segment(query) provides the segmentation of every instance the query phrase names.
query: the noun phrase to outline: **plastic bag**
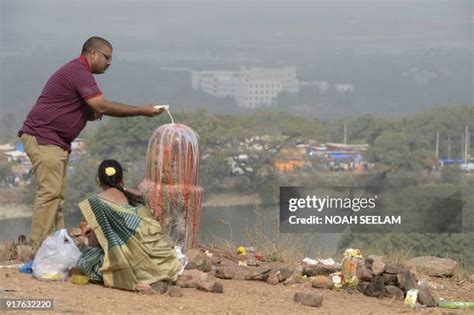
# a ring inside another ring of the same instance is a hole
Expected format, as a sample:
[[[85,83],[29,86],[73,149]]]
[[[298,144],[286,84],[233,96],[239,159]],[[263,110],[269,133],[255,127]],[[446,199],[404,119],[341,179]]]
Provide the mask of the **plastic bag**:
[[[35,257],[32,267],[34,277],[40,280],[63,280],[67,277],[69,268],[76,265],[76,263],[81,254],[81,253],[71,237],[67,233],[66,229],[61,229],[48,236],[42,244]]]
[[[177,258],[180,265],[180,270],[178,271],[178,275],[180,275],[183,273],[188,261],[187,257],[182,253],[182,247],[178,245],[174,247],[176,252]]]

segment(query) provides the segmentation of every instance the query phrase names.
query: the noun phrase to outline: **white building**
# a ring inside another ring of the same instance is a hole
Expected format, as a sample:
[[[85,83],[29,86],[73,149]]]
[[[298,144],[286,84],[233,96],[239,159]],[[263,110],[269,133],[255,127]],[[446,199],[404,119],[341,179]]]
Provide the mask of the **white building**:
[[[280,92],[299,93],[299,87],[295,67],[288,67],[276,69],[252,68],[241,67],[240,72],[220,71],[192,71],[192,85],[193,89],[202,91],[216,97],[234,97],[238,106],[252,108],[263,106],[269,106],[274,103]]]
[[[352,84],[337,84],[335,85],[337,92],[343,93],[352,92],[354,91],[354,88]]]
[[[302,86],[313,86],[317,88],[320,94],[323,94],[327,92],[329,88],[330,84],[326,81],[313,81],[311,82],[300,82],[299,85]]]
[[[229,96],[233,98],[235,86],[234,88],[236,74],[235,72],[227,71],[192,71],[192,88],[195,90],[200,90],[207,94],[212,95],[216,97],[225,97]]]

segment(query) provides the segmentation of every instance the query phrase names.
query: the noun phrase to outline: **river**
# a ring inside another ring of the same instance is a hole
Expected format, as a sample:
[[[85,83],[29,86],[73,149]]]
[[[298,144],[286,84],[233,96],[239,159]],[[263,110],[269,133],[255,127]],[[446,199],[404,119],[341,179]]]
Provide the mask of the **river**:
[[[244,206],[210,207],[202,207],[200,233],[200,241],[204,244],[210,245],[231,240],[236,244],[247,245],[247,240],[254,237],[255,233],[262,235],[263,231],[267,231],[267,235],[273,234],[269,238],[271,239],[278,230],[278,206]],[[313,234],[309,237],[303,238],[303,234],[294,233],[282,236],[297,242],[301,239],[301,247],[311,252],[321,252],[330,255],[334,254],[336,247],[339,234]],[[28,235],[30,230],[31,217],[24,217],[22,218],[0,219],[0,242],[9,239],[16,239],[20,234]],[[79,212],[66,216],[65,220],[67,229],[77,226],[82,216]]]

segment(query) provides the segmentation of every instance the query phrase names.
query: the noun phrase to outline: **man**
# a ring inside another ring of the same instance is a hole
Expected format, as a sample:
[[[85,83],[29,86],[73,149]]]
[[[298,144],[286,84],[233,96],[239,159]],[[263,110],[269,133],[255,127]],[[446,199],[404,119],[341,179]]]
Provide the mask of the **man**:
[[[80,56],[64,65],[51,76],[44,87],[36,103],[32,108],[18,133],[24,145],[25,150],[32,163],[37,182],[37,190],[33,210],[31,233],[31,243],[36,250],[44,239],[53,231],[64,227],[64,220],[62,212],[67,165],[72,142],[84,128],[88,120],[96,120],[105,115],[116,117],[145,116],[152,117],[160,114],[164,109],[156,110],[150,103],[140,107],[132,106],[107,100],[97,85],[93,75],[104,73],[112,63],[112,45],[105,39],[98,37],[91,37],[84,44]]]

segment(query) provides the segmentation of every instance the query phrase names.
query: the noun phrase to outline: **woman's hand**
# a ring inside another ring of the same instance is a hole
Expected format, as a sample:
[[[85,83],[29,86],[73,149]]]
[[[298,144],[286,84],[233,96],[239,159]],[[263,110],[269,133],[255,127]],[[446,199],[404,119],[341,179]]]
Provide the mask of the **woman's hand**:
[[[92,247],[100,247],[100,245],[97,239],[95,233],[91,230],[93,229],[89,229],[86,233],[85,236],[87,237],[88,241],[88,245]]]

